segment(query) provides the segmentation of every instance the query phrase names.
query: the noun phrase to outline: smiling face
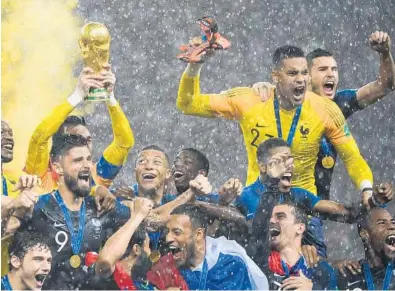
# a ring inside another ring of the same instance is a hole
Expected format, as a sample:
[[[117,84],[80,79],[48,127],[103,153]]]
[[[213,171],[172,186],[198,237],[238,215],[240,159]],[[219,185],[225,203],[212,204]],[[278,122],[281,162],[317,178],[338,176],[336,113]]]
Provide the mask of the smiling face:
[[[307,64],[307,60],[302,57],[295,57],[282,60],[280,65],[274,70],[272,74],[274,83],[276,84],[276,88],[278,92],[280,104],[283,108],[289,110],[298,106],[302,104],[304,100],[308,81],[309,77]]]
[[[297,222],[294,210],[295,211],[294,207],[289,205],[284,204],[282,205],[278,205],[274,207],[271,219],[270,220],[270,225],[269,229],[270,233],[270,244],[273,249],[277,251],[281,252],[281,250],[288,246],[292,246],[296,244],[301,245],[302,236],[305,230],[305,224]]]
[[[375,208],[371,210],[368,225],[369,223],[368,231],[371,243],[374,250],[377,254],[383,254],[389,259],[395,259],[395,220],[387,210],[380,208]]]
[[[14,140],[13,131],[7,122],[2,120],[1,123],[1,159],[2,163],[8,163],[12,161],[13,159]]]
[[[190,151],[184,150],[179,153],[175,159],[172,169],[172,174],[178,193],[182,193],[188,189],[190,181],[194,179],[200,174],[207,175],[206,171],[202,170],[199,166],[198,158],[196,153]]]
[[[148,149],[150,150],[145,150],[139,153],[136,163],[135,170],[135,174],[137,182],[139,187],[144,193],[153,190],[164,189],[166,181],[170,176],[170,171],[168,162],[164,153],[160,151],[152,149]]]
[[[12,267],[12,272],[16,272],[17,276],[16,277],[20,278],[22,286],[24,285],[26,290],[41,290],[45,280],[51,269],[52,257],[50,249],[47,246],[37,245],[28,250],[23,258],[19,258],[15,256],[11,256],[10,260]]]
[[[72,148],[65,153],[61,158],[60,156],[59,162],[54,162],[54,164],[57,169],[58,173],[63,180],[68,189],[72,192],[78,197],[85,197],[89,195],[91,189],[92,181],[92,170],[93,166],[92,157],[89,149],[86,145],[81,147],[76,147]]]
[[[310,70],[311,81],[312,91],[320,96],[327,97],[333,100],[337,90],[339,79],[337,64],[335,60],[332,56],[324,56],[313,59],[312,64]]]

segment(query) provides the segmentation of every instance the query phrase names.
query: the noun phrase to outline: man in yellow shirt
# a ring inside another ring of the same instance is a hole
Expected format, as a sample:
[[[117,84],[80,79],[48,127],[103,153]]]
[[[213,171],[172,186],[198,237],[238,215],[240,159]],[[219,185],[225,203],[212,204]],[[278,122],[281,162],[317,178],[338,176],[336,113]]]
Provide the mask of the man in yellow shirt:
[[[221,117],[238,120],[243,133],[248,159],[247,186],[255,181],[260,173],[256,160],[256,149],[261,142],[272,137],[280,137],[286,140],[292,151],[295,161],[295,175],[293,179],[294,186],[303,188],[315,194],[317,193],[315,184],[314,171],[321,138],[326,135],[335,147],[343,161],[352,180],[361,191],[365,190],[364,199],[365,204],[372,193],[373,176],[369,167],[360,154],[358,147],[350,132],[342,114],[336,104],[327,99],[319,98],[313,92],[306,92],[307,84],[309,77],[307,63],[304,53],[301,49],[293,46],[283,46],[276,50],[273,57],[273,67],[272,75],[276,88],[271,98],[265,102],[260,102],[260,97],[254,93],[253,89],[244,87],[234,88],[220,94],[200,94],[199,75],[202,64],[189,64],[181,79],[176,107],[185,114],[207,117]]]
[[[75,92],[63,103],[54,109],[39,125],[34,132],[30,140],[27,159],[25,167],[26,173],[36,175],[42,179],[42,189],[43,193],[47,193],[57,188],[57,175],[53,169],[50,159],[50,146],[49,141],[51,137],[67,133],[72,134],[78,134],[84,136],[89,142],[91,149],[92,145],[92,137],[82,117],[69,115],[77,105],[83,102],[88,93],[90,88],[101,88],[105,86],[111,97],[109,101],[106,101],[112,123],[113,132],[114,138],[111,144],[107,147],[99,160],[95,165],[93,172],[93,179],[95,184],[109,187],[114,179],[121,169],[130,149],[134,144],[134,137],[129,122],[115,98],[113,92],[116,79],[109,65],[104,67],[105,71],[99,74],[95,75],[90,68],[84,68],[79,77],[78,83]]]

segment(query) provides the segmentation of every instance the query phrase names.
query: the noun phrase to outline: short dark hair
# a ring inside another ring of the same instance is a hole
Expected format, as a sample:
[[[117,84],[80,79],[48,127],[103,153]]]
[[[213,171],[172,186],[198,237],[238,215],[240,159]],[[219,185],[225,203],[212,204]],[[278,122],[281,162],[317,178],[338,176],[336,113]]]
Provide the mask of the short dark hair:
[[[284,59],[295,58],[302,58],[306,57],[304,51],[300,48],[295,46],[289,45],[285,45],[276,49],[273,55],[273,65],[275,68],[279,67],[279,66]]]
[[[209,160],[207,158],[203,153],[198,150],[194,148],[185,148],[181,150],[181,152],[186,151],[187,151],[191,152],[195,154],[197,158],[197,162],[199,169],[204,170],[205,170],[207,174],[208,174],[210,166],[209,164]]]
[[[138,228],[135,231],[132,237],[129,242],[128,246],[124,254],[121,259],[121,260],[129,256],[132,250],[133,246],[137,244],[139,247],[143,247],[145,241],[147,237],[146,234],[147,234],[145,226],[142,224],[140,224]]]
[[[88,141],[84,136],[76,134],[61,134],[63,135],[54,136],[53,138],[53,142],[51,151],[50,155],[52,160],[57,160],[60,156],[65,154],[67,152],[73,148],[78,147],[88,147]]]
[[[153,150],[161,152],[165,155],[166,162],[167,162],[170,167],[170,160],[168,155],[165,150],[160,147],[156,145],[149,145],[147,146],[146,146],[139,151],[137,157],[141,152],[149,150]],[[136,158],[135,165],[137,165],[137,159],[139,158]]]
[[[22,230],[15,233],[12,240],[11,244],[9,246],[8,251],[9,257],[15,256],[22,260],[30,249],[37,246],[41,248],[51,250],[49,246],[49,237],[35,231]],[[11,263],[9,263],[9,269],[13,269]]]
[[[266,140],[259,144],[257,151],[257,157],[258,163],[262,163],[261,162],[265,163],[271,155],[271,150],[278,147],[288,147],[287,143],[282,139],[280,138],[273,138]]]
[[[321,57],[333,57],[333,54],[330,52],[320,48],[318,48],[314,50],[307,54],[306,58],[308,63],[308,67],[309,69],[311,68],[313,64],[313,60],[316,58]]]
[[[207,228],[207,224],[208,222],[206,216],[200,208],[200,207],[194,204],[185,204],[175,208],[171,213],[171,215],[185,215],[189,217],[190,218],[193,229],[201,228],[205,229]]]
[[[306,212],[304,209],[294,202],[290,200],[288,199],[290,198],[285,198],[285,201],[282,202],[276,205],[286,205],[292,208],[293,209],[292,212],[294,214],[296,223],[301,223],[306,225],[307,227],[308,220]],[[289,195],[284,195],[287,196]]]
[[[66,130],[70,127],[75,127],[79,125],[86,126],[86,122],[83,116],[75,115],[69,115],[62,124],[54,135],[53,138],[55,138],[59,136],[67,133]]]

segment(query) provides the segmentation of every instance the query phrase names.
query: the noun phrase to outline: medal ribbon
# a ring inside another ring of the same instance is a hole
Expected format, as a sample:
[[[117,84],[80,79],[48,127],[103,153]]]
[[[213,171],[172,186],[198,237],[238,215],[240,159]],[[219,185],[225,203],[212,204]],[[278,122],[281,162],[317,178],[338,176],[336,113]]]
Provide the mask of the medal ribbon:
[[[5,287],[5,290],[13,290],[10,284],[9,279],[7,274],[6,277],[5,275],[2,279],[1,277],[1,285]]]
[[[297,125],[300,118],[301,113],[302,105],[299,105],[296,110],[291,126],[288,136],[287,141],[288,146],[291,147],[295,134]],[[280,113],[279,102],[277,96],[275,96],[274,101],[274,108],[276,120],[277,129],[279,138],[283,138],[281,124]]]
[[[68,210],[63,200],[58,191],[55,192],[55,197],[64,215],[65,220],[71,236],[71,245],[73,253],[73,254],[77,255],[80,251],[84,234],[85,220],[86,208],[84,198],[80,209],[79,218],[79,223],[78,232],[74,231],[74,229],[72,221]]]
[[[321,148],[325,156],[331,156],[331,151],[327,140],[326,137],[322,137],[321,142]]]
[[[8,196],[8,189],[6,180],[3,174],[2,176],[2,185],[3,193],[1,193],[5,196]]]
[[[368,290],[376,290],[375,285],[373,281],[373,278],[369,264],[366,262],[363,263],[363,268],[367,286]],[[389,290],[389,288],[391,281],[392,277],[392,273],[394,265],[393,261],[390,261],[387,266],[383,283],[383,289],[381,290]]]

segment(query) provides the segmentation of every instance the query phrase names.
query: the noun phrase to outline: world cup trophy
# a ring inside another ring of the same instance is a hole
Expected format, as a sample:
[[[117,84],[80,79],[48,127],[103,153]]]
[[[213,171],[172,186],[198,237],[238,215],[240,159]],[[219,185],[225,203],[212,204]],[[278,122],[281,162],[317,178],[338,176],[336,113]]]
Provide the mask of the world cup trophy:
[[[103,66],[108,64],[110,52],[110,47],[111,37],[109,32],[105,25],[95,22],[90,22],[83,26],[80,37],[79,42],[80,47],[82,56],[85,66],[89,67],[93,70],[96,75],[103,71]],[[92,101],[104,101],[109,99],[109,95],[106,88],[91,88],[85,100]]]

